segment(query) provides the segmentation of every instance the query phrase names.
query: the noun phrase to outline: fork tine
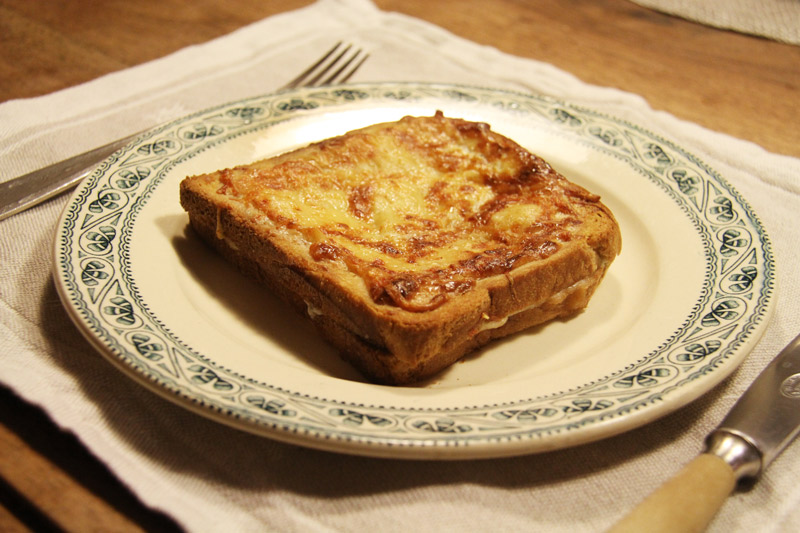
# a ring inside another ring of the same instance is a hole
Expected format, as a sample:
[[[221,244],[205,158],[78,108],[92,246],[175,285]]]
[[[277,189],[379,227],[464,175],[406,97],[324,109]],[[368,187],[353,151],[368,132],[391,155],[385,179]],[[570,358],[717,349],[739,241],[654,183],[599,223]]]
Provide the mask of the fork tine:
[[[316,85],[323,76],[342,59],[352,47],[351,43],[344,48],[325,68],[310,80],[303,84],[307,86],[312,86]]]
[[[339,41],[318,60],[294,79],[284,86],[284,88],[293,88],[302,86],[310,87],[335,83],[344,83],[357,71],[369,56],[360,49],[355,50],[355,53],[346,59],[353,48],[352,43],[343,47],[343,42]],[[333,68],[337,68],[334,72],[330,73]],[[344,59],[344,63],[337,67]]]
[[[359,49],[355,54],[329,77],[323,81],[323,85],[332,84],[359,56],[363,52]],[[350,79],[366,60],[370,54],[366,54],[361,57],[357,63],[338,80],[338,83],[344,83]]]
[[[316,62],[284,86],[284,88],[293,88],[299,86],[303,80],[327,60],[330,56],[334,54],[338,48],[343,44],[340,40]]]

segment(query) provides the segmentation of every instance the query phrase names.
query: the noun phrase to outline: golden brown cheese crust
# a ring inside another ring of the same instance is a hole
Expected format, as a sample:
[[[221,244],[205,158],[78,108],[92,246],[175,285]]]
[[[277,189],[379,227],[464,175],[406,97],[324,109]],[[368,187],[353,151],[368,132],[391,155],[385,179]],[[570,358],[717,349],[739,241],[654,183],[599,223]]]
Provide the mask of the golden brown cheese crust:
[[[595,195],[565,179],[541,159],[483,124],[448,118],[439,113],[432,117],[406,117],[397,122],[371,126],[270,159],[183,180],[180,199],[197,231],[232,261],[267,284],[311,318],[327,339],[374,381],[404,384],[430,375],[487,341],[583,308],[621,246],[619,227],[610,212]]]

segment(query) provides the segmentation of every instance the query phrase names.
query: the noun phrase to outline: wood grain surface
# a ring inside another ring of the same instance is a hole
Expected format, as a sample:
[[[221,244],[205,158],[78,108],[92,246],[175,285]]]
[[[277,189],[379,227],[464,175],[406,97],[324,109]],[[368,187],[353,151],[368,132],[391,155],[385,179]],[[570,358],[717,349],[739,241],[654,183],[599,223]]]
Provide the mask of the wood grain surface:
[[[480,0],[376,0],[377,6],[385,10],[404,13],[431,22],[460,36],[517,55],[551,63],[589,83],[618,88],[644,96],[652,107],[715,130],[754,142],[773,152],[800,157],[800,47],[705,26],[649,10],[625,0],[590,0],[494,1],[491,10]],[[189,9],[182,0],[145,1],[97,0],[92,3],[36,0],[0,0],[0,101],[44,94],[98,77],[103,74],[155,59],[188,45],[203,42],[270,15],[310,4],[306,1],[196,0]]]
[[[374,0],[379,8],[421,18],[469,40],[495,47],[504,52],[550,63],[592,84],[613,87],[641,95],[656,109],[757,144],[772,152],[800,157],[800,47],[712,28],[655,12],[624,0],[498,0],[491,3],[479,0]],[[0,101],[42,95],[163,56],[184,47],[206,41],[273,14],[309,5],[311,1],[185,0],[95,0],[91,2],[62,0],[0,0]],[[129,531],[178,529],[169,519],[143,507],[130,492],[71,436],[57,429],[43,413],[0,388],[0,530]]]

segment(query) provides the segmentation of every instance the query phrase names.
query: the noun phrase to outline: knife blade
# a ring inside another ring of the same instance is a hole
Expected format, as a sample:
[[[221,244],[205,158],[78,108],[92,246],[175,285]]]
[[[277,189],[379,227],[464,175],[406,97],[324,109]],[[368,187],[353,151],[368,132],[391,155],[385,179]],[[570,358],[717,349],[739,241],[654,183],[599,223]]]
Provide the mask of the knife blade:
[[[738,484],[757,481],[767,467],[793,440],[800,432],[800,334],[780,352],[761,373],[718,426],[707,437],[704,451],[672,478],[609,530],[614,533],[647,531],[651,532],[704,531],[728,496]]]

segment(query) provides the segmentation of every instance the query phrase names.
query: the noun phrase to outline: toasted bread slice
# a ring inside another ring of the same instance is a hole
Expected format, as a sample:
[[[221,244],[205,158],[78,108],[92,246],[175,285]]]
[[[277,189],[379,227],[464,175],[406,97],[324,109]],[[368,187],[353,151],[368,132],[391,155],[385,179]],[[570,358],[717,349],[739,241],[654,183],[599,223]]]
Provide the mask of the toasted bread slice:
[[[599,197],[568,181],[541,159],[483,124],[447,117],[439,112],[431,117],[406,117],[397,122],[373,125],[256,163],[184,179],[180,187],[180,200],[198,234],[246,273],[258,279],[312,321],[325,339],[373,382],[405,385],[429,377],[490,340],[583,310],[622,245],[618,223]]]

